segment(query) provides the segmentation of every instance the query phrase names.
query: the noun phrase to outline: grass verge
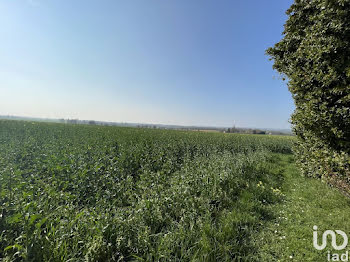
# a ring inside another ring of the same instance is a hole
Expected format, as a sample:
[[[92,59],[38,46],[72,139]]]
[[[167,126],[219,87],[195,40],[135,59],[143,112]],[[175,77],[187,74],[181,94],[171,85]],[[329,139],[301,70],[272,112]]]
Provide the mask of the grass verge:
[[[273,161],[276,166],[283,169],[283,182],[280,188],[284,196],[282,201],[273,206],[274,219],[267,222],[255,237],[258,254],[257,256],[259,261],[327,261],[328,257],[328,252],[340,254],[344,253],[347,249],[340,251],[332,249],[330,238],[328,238],[328,246],[320,252],[313,247],[313,226],[316,225],[319,231],[319,244],[321,240],[321,234],[326,230],[341,230],[348,234],[350,231],[350,199],[344,196],[342,193],[319,180],[301,176],[294,164],[292,155],[274,155]]]

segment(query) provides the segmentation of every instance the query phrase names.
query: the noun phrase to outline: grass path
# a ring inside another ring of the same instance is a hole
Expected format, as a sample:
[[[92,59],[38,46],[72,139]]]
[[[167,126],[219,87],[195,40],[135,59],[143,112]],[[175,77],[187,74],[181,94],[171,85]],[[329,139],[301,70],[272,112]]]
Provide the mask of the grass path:
[[[284,196],[282,201],[273,207],[276,218],[268,222],[256,237],[256,244],[259,250],[258,255],[260,261],[327,261],[327,251],[334,251],[329,243],[324,251],[319,251],[314,248],[312,243],[313,228],[314,224],[318,226],[320,236],[326,229],[334,230],[338,229],[342,230],[350,236],[350,199],[341,194],[339,191],[318,180],[301,176],[294,164],[293,157],[289,155],[276,155],[274,162],[283,169],[283,182],[280,187]],[[347,249],[339,253],[344,253]]]

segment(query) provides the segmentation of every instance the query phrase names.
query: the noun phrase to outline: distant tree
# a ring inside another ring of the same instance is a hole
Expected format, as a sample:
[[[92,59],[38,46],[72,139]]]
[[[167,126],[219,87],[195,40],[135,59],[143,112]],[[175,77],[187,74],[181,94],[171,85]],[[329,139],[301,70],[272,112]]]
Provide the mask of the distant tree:
[[[265,134],[266,132],[262,130],[257,129],[253,129],[251,132],[253,133],[251,134]]]
[[[339,174],[338,178],[349,174],[350,159],[349,155],[350,151],[350,0],[296,0],[286,13],[289,17],[284,27],[283,39],[266,51],[274,61],[273,67],[288,80],[288,87],[293,96],[296,108],[291,119],[294,131],[297,136],[297,143],[295,149],[299,165],[304,173],[312,176],[327,177],[331,174]]]
[[[79,120],[77,119],[67,119],[67,123],[73,124],[77,124]]]

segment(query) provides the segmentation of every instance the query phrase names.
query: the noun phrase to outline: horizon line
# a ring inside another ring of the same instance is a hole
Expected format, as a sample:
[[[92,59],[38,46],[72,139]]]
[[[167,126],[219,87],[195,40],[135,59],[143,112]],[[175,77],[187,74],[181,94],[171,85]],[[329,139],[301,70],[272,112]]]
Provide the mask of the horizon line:
[[[194,125],[169,124],[156,123],[136,122],[126,122],[110,121],[90,119],[68,118],[56,118],[44,117],[30,116],[10,115],[6,115],[0,114],[0,119],[5,119],[16,118],[19,120],[39,120],[58,121],[66,120],[64,121],[74,120],[82,122],[87,122],[82,124],[88,124],[88,122],[92,122],[109,124],[116,125],[124,125],[135,126],[139,125],[148,126],[155,126],[179,128],[196,128],[219,129],[226,129],[230,128],[247,129],[258,129],[268,131],[266,130],[277,131],[292,131],[292,128],[280,128],[258,127],[248,127],[230,126],[198,125],[192,124]]]

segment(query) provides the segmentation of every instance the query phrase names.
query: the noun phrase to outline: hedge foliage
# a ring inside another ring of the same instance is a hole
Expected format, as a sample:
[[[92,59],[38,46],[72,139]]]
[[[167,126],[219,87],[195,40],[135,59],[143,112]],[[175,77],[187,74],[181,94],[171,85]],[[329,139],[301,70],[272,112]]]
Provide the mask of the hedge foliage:
[[[350,0],[296,0],[287,11],[288,19],[284,27],[283,39],[267,51],[274,63],[273,67],[282,75],[284,80],[288,78],[288,87],[294,99],[296,108],[291,119],[294,131],[298,139],[295,148],[295,152],[298,157],[298,163],[305,175],[321,177],[326,179],[332,177],[339,181],[345,181],[350,185],[350,175],[349,171],[350,161],[350,38]]]

